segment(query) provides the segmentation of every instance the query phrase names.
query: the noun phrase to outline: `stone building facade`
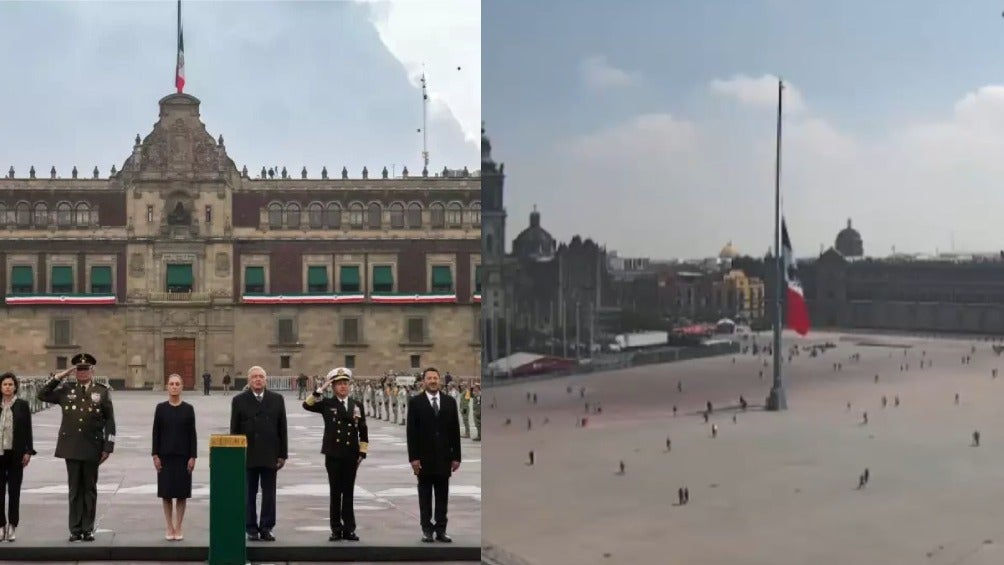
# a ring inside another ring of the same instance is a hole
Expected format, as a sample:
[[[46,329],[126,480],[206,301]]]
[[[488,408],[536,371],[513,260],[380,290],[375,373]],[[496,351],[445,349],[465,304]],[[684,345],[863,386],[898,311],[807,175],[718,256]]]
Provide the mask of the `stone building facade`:
[[[227,154],[222,135],[214,140],[200,119],[199,100],[187,94],[171,94],[160,101],[160,118],[146,138],[137,137],[131,154],[109,178],[99,178],[97,169],[84,179],[75,168],[70,178],[38,177],[34,169],[19,179],[12,168],[0,183],[0,225],[5,243],[0,251],[0,284],[6,293],[0,332],[0,364],[20,374],[44,374],[64,366],[76,352],[92,352],[99,361],[97,372],[133,388],[162,382],[166,374],[178,372],[190,388],[201,373],[241,375],[252,365],[261,365],[271,374],[323,373],[337,365],[353,367],[360,376],[434,365],[462,376],[480,374],[480,285],[481,241],[480,180],[479,173],[422,174],[390,179],[386,173],[350,178],[344,167],[337,178],[307,178],[306,169],[295,179],[285,171],[240,172]]]

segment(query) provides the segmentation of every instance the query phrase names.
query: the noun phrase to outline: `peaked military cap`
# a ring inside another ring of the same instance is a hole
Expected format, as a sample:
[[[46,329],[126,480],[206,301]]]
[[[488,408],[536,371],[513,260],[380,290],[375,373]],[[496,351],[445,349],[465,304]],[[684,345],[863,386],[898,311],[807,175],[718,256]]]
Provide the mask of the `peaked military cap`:
[[[78,366],[91,366],[96,365],[96,360],[94,356],[88,353],[79,353],[71,358],[71,364]]]
[[[334,381],[332,382],[337,382],[342,380],[351,381],[352,377],[352,373],[350,369],[343,367],[338,367],[333,369],[327,374],[326,378]]]

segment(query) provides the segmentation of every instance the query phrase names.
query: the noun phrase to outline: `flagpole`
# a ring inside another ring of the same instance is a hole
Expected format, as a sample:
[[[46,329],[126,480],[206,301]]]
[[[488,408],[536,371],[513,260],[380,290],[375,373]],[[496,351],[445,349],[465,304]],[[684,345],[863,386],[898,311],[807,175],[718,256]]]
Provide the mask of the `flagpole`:
[[[766,410],[779,411],[787,409],[786,395],[781,370],[781,338],[784,325],[783,314],[783,302],[785,294],[784,285],[783,260],[780,237],[780,181],[781,159],[782,120],[783,80],[778,80],[778,97],[775,174],[775,232],[774,236],[775,272],[775,317],[773,327],[773,382],[771,390],[766,402]]]

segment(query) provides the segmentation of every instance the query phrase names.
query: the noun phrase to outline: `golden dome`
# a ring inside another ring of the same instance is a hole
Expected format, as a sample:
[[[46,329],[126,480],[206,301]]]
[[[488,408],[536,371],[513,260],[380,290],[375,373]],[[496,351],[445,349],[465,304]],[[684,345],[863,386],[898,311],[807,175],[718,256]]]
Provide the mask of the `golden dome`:
[[[733,259],[739,256],[739,253],[730,240],[722,249],[719,254],[719,259]]]

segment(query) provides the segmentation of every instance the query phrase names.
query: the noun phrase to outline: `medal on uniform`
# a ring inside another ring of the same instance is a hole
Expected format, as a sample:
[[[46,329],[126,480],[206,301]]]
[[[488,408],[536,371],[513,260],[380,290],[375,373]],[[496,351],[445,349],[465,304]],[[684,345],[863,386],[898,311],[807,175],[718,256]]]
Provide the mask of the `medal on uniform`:
[[[101,398],[101,394],[97,392],[93,392],[92,394],[91,392],[91,398],[92,402],[96,404],[100,402]]]

